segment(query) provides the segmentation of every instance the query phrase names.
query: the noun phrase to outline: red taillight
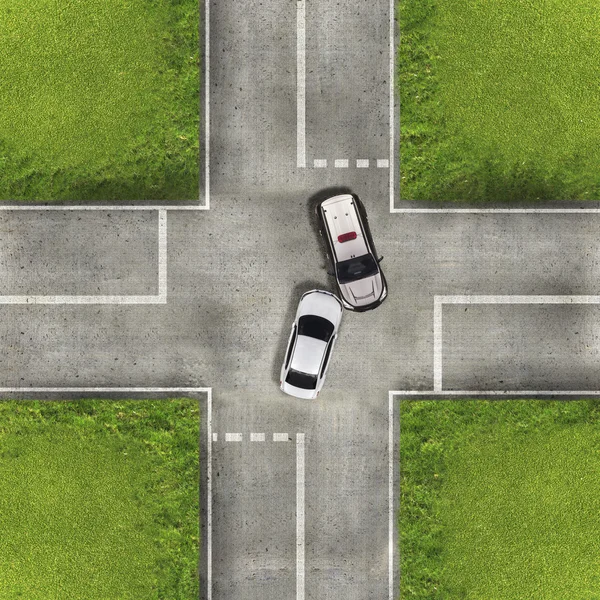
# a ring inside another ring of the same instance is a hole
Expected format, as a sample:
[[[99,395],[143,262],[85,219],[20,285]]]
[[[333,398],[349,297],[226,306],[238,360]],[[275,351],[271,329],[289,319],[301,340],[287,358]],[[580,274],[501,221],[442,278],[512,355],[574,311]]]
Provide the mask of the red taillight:
[[[349,232],[338,236],[338,242],[342,243],[348,241],[353,240],[357,238],[357,234],[353,231],[354,232]]]

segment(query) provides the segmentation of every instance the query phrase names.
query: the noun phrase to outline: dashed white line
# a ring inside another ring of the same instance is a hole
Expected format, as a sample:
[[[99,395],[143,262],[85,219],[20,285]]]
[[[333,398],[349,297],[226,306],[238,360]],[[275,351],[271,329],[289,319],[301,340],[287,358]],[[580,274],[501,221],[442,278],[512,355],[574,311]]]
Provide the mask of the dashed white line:
[[[216,432],[215,431],[212,435],[212,440],[213,442],[217,442],[218,440],[218,433]]]
[[[325,159],[314,159],[313,164],[315,169],[316,168],[326,168],[327,166],[327,160]]]
[[[288,433],[273,433],[273,441],[276,442],[285,442],[289,441],[289,437]]]
[[[263,433],[252,433],[251,432],[250,437],[251,442],[264,442],[265,440],[265,434]]]
[[[388,159],[377,159],[377,168],[389,168],[390,162]]]
[[[167,300],[167,215],[167,211],[161,209],[158,214],[158,296],[165,304]]]
[[[298,168],[306,168],[306,57],[306,7],[305,0],[297,0],[296,5],[297,58],[297,165]]]
[[[297,433],[296,436],[296,600],[304,600],[305,596],[305,433]]]
[[[356,162],[356,167],[359,168],[368,168],[369,166],[369,159],[357,159]]]
[[[433,328],[433,334],[434,338],[433,342],[434,346],[433,367],[434,375],[434,390],[438,391],[442,391],[442,379],[443,375],[442,371],[443,349],[443,323],[442,319],[443,313],[443,304],[439,296],[434,296],[434,303]]]
[[[225,436],[225,440],[228,442],[241,442],[243,438],[243,434],[241,433],[226,433]]]
[[[334,164],[335,168],[348,168],[350,162],[346,159],[335,159]]]

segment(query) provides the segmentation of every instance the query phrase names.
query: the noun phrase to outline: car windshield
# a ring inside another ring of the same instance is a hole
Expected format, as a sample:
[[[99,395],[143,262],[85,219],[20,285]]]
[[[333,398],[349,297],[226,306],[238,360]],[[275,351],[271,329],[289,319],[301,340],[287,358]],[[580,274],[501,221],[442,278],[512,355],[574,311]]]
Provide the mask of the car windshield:
[[[343,261],[337,264],[337,276],[340,283],[345,284],[357,280],[372,276],[378,273],[378,266],[372,255],[366,253],[365,255]]]
[[[285,381],[291,385],[298,388],[305,389],[315,389],[317,384],[317,376],[304,373],[290,369],[287,376]]]
[[[334,329],[334,325],[328,319],[313,315],[307,315],[300,317],[298,323],[298,334],[314,338],[326,342],[330,339]]]

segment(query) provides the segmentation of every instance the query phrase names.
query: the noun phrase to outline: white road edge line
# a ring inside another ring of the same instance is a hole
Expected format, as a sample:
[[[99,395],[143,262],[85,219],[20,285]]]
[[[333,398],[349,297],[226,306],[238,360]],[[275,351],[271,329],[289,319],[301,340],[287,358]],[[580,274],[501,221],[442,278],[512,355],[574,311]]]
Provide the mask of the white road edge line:
[[[207,428],[207,437],[208,441],[207,446],[207,600],[212,600],[212,445],[211,441],[212,435],[212,389],[209,387],[207,398],[208,409]]]
[[[393,393],[389,392],[389,399],[388,426],[388,457],[389,461],[388,468],[388,521],[388,543],[389,561],[388,565],[389,573],[389,600],[394,600],[394,505],[394,402]]]
[[[137,295],[0,295],[0,305],[20,305],[24,304],[35,305],[103,305],[113,304],[122,305],[157,304],[167,304],[167,210],[161,209],[158,213],[158,295],[141,296]]]
[[[205,49],[204,56],[205,88],[205,113],[204,117],[205,139],[205,205],[201,209],[209,210],[210,206],[210,0],[204,0],[205,12]]]
[[[390,212],[394,212],[394,162],[395,151],[394,132],[395,128],[394,113],[394,102],[395,98],[394,91],[395,63],[395,27],[394,29],[395,4],[394,0],[390,0],[389,5],[389,50],[390,52],[389,63],[389,134],[390,138],[389,143],[389,176]]]
[[[305,600],[305,433],[297,433],[296,436],[296,600]]]
[[[443,368],[442,364],[443,356],[443,323],[442,319],[443,307],[443,302],[439,296],[434,296],[433,331],[433,356],[434,390],[441,391],[442,387]]]
[[[306,168],[306,62],[306,0],[297,0],[296,5],[297,56],[297,164],[297,168]]]
[[[465,304],[473,305],[477,304],[484,305],[513,305],[600,305],[600,295],[435,295],[434,300],[433,325],[433,340],[434,350],[433,365],[434,393],[442,393],[443,385],[442,381],[443,375],[443,323],[442,316],[444,303],[456,305]]]
[[[167,211],[161,209],[158,214],[158,297],[163,303],[167,303],[167,215]]]
[[[600,214],[600,208],[513,208],[491,208],[487,209],[469,208],[394,208],[389,212],[394,213],[411,214],[587,214]]]
[[[418,396],[423,397],[448,396],[503,396],[507,397],[518,396],[525,396],[534,398],[536,396],[578,396],[582,397],[591,396],[600,396],[600,390],[444,390],[440,391],[430,390],[396,390],[389,393],[401,396],[414,397]]]

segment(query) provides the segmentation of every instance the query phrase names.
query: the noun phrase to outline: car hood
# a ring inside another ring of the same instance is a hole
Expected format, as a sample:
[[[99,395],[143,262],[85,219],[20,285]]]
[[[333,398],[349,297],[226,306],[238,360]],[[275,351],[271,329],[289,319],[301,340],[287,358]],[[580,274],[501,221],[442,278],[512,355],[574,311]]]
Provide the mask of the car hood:
[[[380,299],[383,291],[383,282],[380,272],[375,275],[357,280],[347,284],[341,284],[340,289],[345,301],[353,306],[358,307],[365,306],[373,303]]]

